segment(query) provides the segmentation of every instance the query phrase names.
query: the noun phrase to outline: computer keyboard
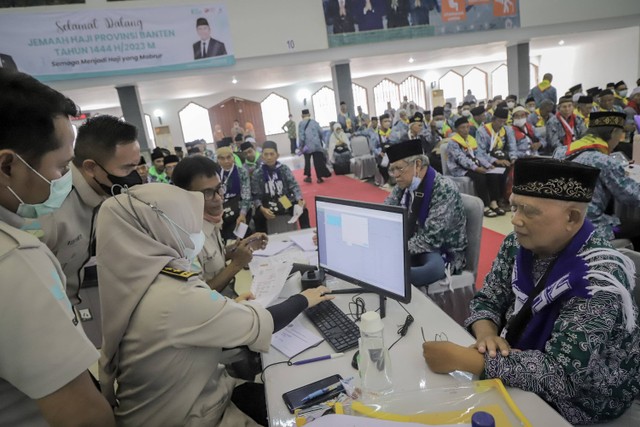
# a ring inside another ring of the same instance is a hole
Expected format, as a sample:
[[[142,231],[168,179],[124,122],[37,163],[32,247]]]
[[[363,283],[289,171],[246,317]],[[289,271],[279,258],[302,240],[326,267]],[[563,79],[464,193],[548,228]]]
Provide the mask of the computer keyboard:
[[[321,333],[329,344],[338,352],[342,352],[358,346],[358,340],[360,336],[360,330],[353,320],[352,320],[331,301],[323,301],[315,306],[305,310],[306,315]]]

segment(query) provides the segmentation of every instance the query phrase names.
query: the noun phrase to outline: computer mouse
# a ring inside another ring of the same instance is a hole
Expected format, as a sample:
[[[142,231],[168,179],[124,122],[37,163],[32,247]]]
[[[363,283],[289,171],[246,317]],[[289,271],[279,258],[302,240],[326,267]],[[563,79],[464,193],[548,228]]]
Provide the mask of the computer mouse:
[[[355,369],[359,369],[358,365],[359,361],[359,351],[355,351],[354,355],[351,362],[351,366]]]

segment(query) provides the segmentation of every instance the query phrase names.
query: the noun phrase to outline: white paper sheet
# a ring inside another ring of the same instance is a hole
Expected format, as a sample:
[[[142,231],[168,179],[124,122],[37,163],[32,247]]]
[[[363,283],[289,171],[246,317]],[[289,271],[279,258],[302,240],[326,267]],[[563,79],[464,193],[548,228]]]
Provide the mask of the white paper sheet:
[[[305,349],[320,342],[323,338],[302,325],[299,319],[295,319],[294,321],[279,331],[273,334],[271,344],[275,348],[290,358]]]
[[[296,235],[290,236],[291,240],[304,251],[315,251],[317,248],[312,239],[313,237],[313,233],[304,233],[306,234]]]
[[[505,172],[506,168],[504,167],[495,167],[492,169],[490,169],[486,172],[489,174],[502,174]]]
[[[282,290],[291,270],[292,262],[280,257],[273,257],[269,258],[253,258],[249,265],[253,277],[252,281],[251,290],[255,297],[255,301],[266,307],[277,299]]]
[[[275,255],[292,246],[293,242],[289,240],[285,241],[274,240],[270,239],[265,249],[257,250],[253,252],[253,256],[262,256],[269,257]]]

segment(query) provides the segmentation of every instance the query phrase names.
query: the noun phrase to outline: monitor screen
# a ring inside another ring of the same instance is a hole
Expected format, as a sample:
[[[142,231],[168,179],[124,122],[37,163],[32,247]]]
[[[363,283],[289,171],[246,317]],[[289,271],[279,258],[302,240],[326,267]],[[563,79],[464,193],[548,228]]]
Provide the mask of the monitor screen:
[[[317,196],[316,205],[319,267],[329,274],[364,288],[403,302],[410,302],[409,258],[407,246],[408,234],[406,211],[402,207]]]

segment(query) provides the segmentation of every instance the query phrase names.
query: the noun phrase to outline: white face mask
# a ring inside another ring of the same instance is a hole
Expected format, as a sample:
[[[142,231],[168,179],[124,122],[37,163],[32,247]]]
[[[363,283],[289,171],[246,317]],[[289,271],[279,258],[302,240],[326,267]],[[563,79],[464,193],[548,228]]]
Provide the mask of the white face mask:
[[[470,110],[462,110],[461,115],[465,117],[470,117],[471,115],[471,114]]]
[[[443,128],[444,124],[444,120],[438,120],[434,122],[436,127],[436,128],[441,129]]]
[[[507,101],[507,106],[509,109],[513,109],[515,106],[515,102],[509,101],[508,103]]]
[[[628,90],[624,89],[626,90],[622,90],[618,92],[619,96],[623,97],[627,97],[626,96],[628,92]]]
[[[32,171],[39,177],[50,185],[50,190],[49,197],[43,202],[36,204],[26,204],[17,194],[14,190],[9,187],[6,188],[17,198],[20,203],[16,212],[17,215],[24,218],[36,218],[51,213],[59,208],[71,191],[72,187],[72,179],[71,170],[68,170],[62,177],[50,181],[33,168],[20,156],[16,154],[17,157]]]
[[[513,121],[513,124],[518,127],[523,127],[526,123],[527,118],[522,118],[518,119],[514,119]]]
[[[193,249],[185,247],[184,251],[185,258],[192,262],[202,250],[204,246],[205,240],[205,235],[203,231],[196,233],[192,233],[188,235],[194,247]]]
[[[535,106],[531,106],[529,108],[528,106],[528,110],[532,113],[535,112],[536,108]]]

